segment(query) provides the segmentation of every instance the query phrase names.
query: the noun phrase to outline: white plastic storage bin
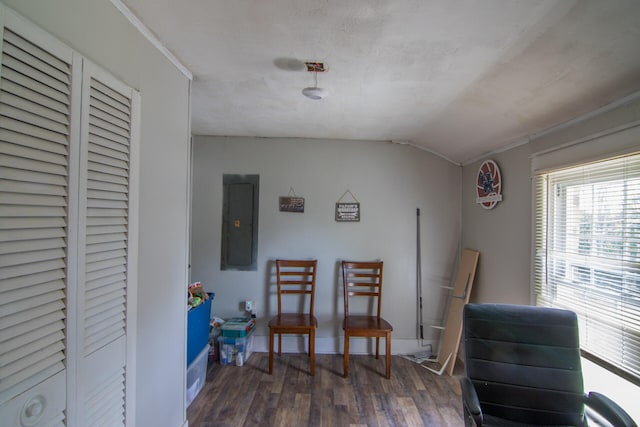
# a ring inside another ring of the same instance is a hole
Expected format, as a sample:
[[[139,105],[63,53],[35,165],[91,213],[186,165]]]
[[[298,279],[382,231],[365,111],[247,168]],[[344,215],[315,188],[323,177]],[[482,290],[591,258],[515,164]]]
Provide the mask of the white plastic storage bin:
[[[220,358],[219,359],[221,365],[231,365],[242,366],[248,359],[252,353],[253,345],[253,330],[245,337],[231,337],[219,336],[218,339]]]
[[[208,356],[210,346],[206,345],[205,347],[188,367],[187,370],[187,379],[186,402],[187,407],[189,406],[204,386],[206,379]]]

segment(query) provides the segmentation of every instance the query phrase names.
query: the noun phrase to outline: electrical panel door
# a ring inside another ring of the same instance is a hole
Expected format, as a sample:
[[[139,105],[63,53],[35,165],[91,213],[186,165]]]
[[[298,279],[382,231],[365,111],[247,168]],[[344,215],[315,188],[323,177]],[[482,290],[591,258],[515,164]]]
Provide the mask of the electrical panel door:
[[[221,270],[233,269],[240,270],[256,270],[257,250],[257,235],[259,175],[224,175],[223,182],[224,187],[222,245]]]

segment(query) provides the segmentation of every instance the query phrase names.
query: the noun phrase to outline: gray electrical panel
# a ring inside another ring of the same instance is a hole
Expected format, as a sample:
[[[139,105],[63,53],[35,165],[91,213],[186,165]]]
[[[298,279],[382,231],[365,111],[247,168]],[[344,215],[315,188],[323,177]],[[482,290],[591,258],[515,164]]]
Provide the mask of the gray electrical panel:
[[[259,186],[259,175],[245,175],[223,174],[223,212],[221,266],[221,270],[240,270],[253,271],[257,270],[258,216]]]

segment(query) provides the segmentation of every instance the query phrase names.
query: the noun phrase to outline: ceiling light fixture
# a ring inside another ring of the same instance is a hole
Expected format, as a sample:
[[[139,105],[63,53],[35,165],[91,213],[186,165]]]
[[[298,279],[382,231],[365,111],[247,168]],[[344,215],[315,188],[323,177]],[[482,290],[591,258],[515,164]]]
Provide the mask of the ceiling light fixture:
[[[318,87],[317,80],[317,75],[318,71],[324,72],[326,69],[322,63],[306,63],[308,71],[314,71],[315,83],[313,87],[307,87],[302,90],[303,95],[308,98],[314,100],[320,100],[326,97],[329,93],[325,89]]]

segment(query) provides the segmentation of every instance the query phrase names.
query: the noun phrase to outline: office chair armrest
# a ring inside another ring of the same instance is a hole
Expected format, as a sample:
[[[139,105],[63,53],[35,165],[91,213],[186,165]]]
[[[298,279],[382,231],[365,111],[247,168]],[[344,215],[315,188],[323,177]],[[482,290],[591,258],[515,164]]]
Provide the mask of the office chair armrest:
[[[594,392],[590,392],[585,398],[585,404],[594,410],[612,424],[616,426],[625,427],[637,427],[637,425],[629,415],[618,405],[613,401],[601,393]]]
[[[483,419],[482,412],[477,394],[474,386],[470,378],[466,377],[462,377],[460,381],[462,398],[465,411],[473,420],[476,426],[483,426]]]

